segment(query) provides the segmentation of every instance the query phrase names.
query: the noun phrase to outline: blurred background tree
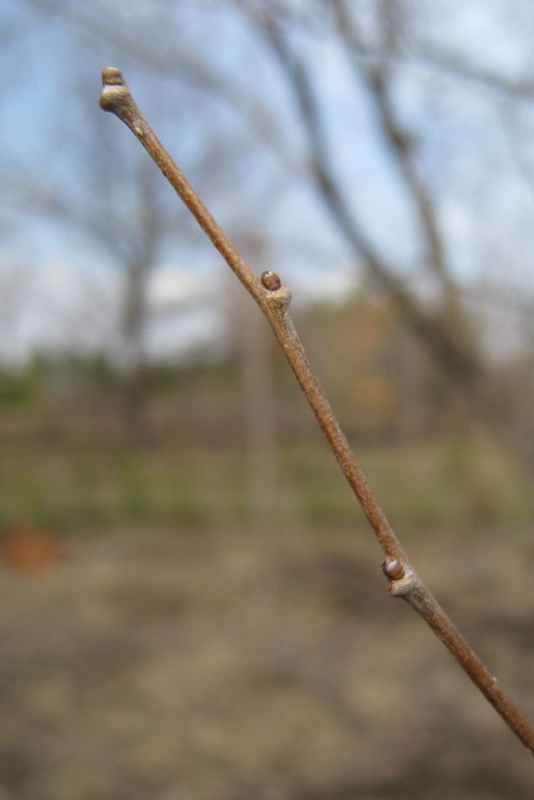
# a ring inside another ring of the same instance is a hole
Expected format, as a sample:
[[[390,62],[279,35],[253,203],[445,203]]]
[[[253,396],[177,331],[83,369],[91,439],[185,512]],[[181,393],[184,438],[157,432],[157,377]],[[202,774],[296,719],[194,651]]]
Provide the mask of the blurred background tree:
[[[528,1],[474,0],[120,0],[0,0],[0,190],[0,530],[0,586],[4,596],[1,704],[9,718],[0,737],[0,784],[18,797],[131,796],[174,796],[181,780],[187,797],[402,797],[531,796],[531,766],[478,706],[429,637],[388,610],[374,549],[357,509],[260,314],[127,130],[97,107],[102,67],[116,64],[163,142],[256,272],[274,268],[292,291],[295,321],[313,364],[384,508],[453,610],[461,604],[469,634],[478,618],[478,638],[527,708],[532,695],[532,477],[534,473],[534,272],[532,266],[534,193],[534,6]],[[4,568],[21,557],[46,562],[40,527],[74,547],[51,549],[56,583],[17,583]],[[45,764],[33,785],[23,770],[33,751]]]
[[[272,404],[255,416],[260,398],[268,396],[266,374],[252,378],[259,362],[241,343],[243,324],[232,302],[222,308],[213,289],[228,279],[205,241],[139,148],[95,106],[97,74],[104,63],[119,63],[159,133],[232,238],[248,247],[253,264],[261,239],[263,266],[275,265],[301,302],[308,345],[348,429],[354,435],[410,439],[482,423],[529,476],[534,470],[532,327],[533,284],[530,257],[532,79],[527,3],[510,19],[502,3],[436,3],[421,9],[408,2],[160,2],[119,4],[6,0],[3,5],[4,144],[0,158],[3,193],[4,362],[20,370],[35,351],[50,350],[56,403],[60,387],[73,387],[65,361],[58,378],[58,356],[104,359],[113,378],[100,405],[94,391],[84,412],[116,410],[122,437],[129,441],[166,440],[169,428],[210,431],[216,439],[240,436],[239,403],[218,384],[202,403],[192,399],[169,417],[171,401],[161,399],[161,373],[197,361],[206,365],[242,352],[250,443],[255,421],[276,413]],[[306,426],[297,401],[295,414],[284,399],[276,409],[284,436]],[[267,485],[261,468],[273,458],[264,432],[264,457],[256,458],[257,486]],[[51,401],[46,430],[59,429]],[[174,102],[161,102],[161,85]],[[22,395],[6,387],[5,398]],[[264,423],[274,437],[274,421]]]
[[[151,293],[164,266],[174,277],[174,291],[188,280],[206,287],[220,271],[205,243],[131,141],[94,107],[97,72],[104,63],[118,62],[164,140],[232,238],[258,230],[270,243],[270,257],[299,298],[328,292],[331,286],[347,299],[354,291],[380,293],[394,319],[417,340],[444,379],[439,389],[499,438],[528,475],[534,472],[532,416],[532,280],[530,212],[532,208],[531,99],[534,88],[529,37],[532,8],[523,2],[511,20],[502,2],[437,3],[420,8],[409,2],[204,2],[60,3],[49,0],[3,2],[4,143],[0,160],[3,191],[4,275],[14,275],[20,262],[30,262],[44,284],[51,261],[62,261],[81,283],[104,266],[124,276],[107,289],[114,301],[92,317],[109,317],[92,343],[123,365],[130,428],[139,432],[147,425],[138,375],[145,357],[161,358],[161,321]],[[185,357],[176,320],[167,330],[166,356]],[[63,349],[81,340],[79,313],[63,326]],[[69,300],[56,276],[54,315],[68,314]],[[176,101],[161,108],[158,88],[163,82]],[[203,325],[187,311],[189,342]],[[110,349],[109,320],[113,316],[118,333]],[[223,319],[203,336],[220,337]]]

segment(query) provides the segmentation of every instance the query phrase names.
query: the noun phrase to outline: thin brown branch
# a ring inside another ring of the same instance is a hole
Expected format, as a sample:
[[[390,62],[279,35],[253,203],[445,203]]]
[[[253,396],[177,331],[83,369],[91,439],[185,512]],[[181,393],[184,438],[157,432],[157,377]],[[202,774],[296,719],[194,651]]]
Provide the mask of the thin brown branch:
[[[386,556],[382,564],[390,595],[402,597],[418,612],[447,647],[480,690],[526,747],[534,754],[534,730],[464,639],[423,583],[415,571],[369,486],[334,415],[326,397],[308,361],[303,347],[295,330],[289,313],[290,293],[275,273],[267,272],[259,279],[234,247],[167,152],[142,115],[117,69],[110,67],[103,71],[103,90],[99,104],[103,109],[116,114],[132,131],[159,167],[243,285],[256,301],[267,318],[278,341],[342,470],[358,499]]]

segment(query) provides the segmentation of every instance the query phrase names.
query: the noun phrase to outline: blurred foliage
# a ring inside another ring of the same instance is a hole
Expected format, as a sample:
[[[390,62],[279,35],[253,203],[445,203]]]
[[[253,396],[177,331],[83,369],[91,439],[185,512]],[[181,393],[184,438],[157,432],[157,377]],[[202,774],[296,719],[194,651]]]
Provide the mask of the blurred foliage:
[[[248,453],[241,448],[168,448],[82,447],[52,451],[45,445],[25,449],[13,445],[3,449],[1,460],[1,483],[0,524],[5,526],[19,522],[52,525],[67,531],[126,523],[166,523],[173,525],[240,524],[250,519],[245,477],[248,469]],[[435,442],[357,447],[363,468],[392,523],[407,533],[452,526],[463,530],[479,526],[522,530],[532,515],[530,487],[510,471],[510,465],[483,443],[469,445],[469,474],[461,479],[444,480],[443,467],[449,457],[450,443]],[[323,440],[315,439],[283,447],[279,454],[278,514],[288,525],[298,521],[308,525],[363,524],[363,517]]]
[[[124,375],[102,355],[86,358],[57,354],[37,354],[21,371],[0,373],[0,526],[29,521],[70,530],[123,523],[159,521],[173,525],[239,524],[254,517],[249,496],[251,460],[245,427],[243,367],[237,351],[224,361],[182,365],[146,364],[141,374],[148,439],[133,444],[124,413]],[[345,304],[324,304],[299,313],[298,325],[310,357],[373,488],[393,524],[407,531],[454,525],[464,530],[476,524],[498,527],[524,526],[531,510],[530,488],[502,454],[474,435],[464,417],[417,348],[401,333],[391,308],[379,298],[354,297]],[[274,397],[278,479],[277,514],[288,524],[300,519],[304,524],[355,524],[364,520],[273,340],[270,366]]]
[[[0,374],[0,406],[19,407],[27,404],[32,401],[34,397],[35,387],[29,375],[25,373],[21,375],[5,374]]]

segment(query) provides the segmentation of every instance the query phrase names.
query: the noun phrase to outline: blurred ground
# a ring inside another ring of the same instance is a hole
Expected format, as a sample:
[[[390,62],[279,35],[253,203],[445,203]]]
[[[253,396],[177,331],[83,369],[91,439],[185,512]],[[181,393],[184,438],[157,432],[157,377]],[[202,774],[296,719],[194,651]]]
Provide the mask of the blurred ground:
[[[354,524],[293,525],[266,536],[251,535],[246,525],[128,525],[106,530],[83,530],[66,540],[65,552],[37,570],[4,562],[0,568],[0,800],[268,800],[319,800],[451,798],[522,800],[533,796],[534,762],[441,646],[407,606],[386,596],[379,567],[380,554],[356,511]],[[441,528],[410,536],[407,543],[417,569],[529,718],[534,720],[534,541],[525,535]]]

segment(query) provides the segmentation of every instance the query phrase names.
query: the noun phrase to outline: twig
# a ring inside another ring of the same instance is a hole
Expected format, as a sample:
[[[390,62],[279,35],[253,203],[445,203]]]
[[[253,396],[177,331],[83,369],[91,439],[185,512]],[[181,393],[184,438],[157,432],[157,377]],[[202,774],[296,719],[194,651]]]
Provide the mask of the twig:
[[[366,514],[385,555],[382,565],[389,595],[403,598],[418,612],[455,657],[464,670],[525,746],[534,754],[534,730],[461,635],[418,576],[373,494],[355,458],[315,375],[310,366],[289,314],[290,292],[274,272],[264,272],[259,280],[229,240],[158,139],[136,105],[118,69],[108,66],[102,74],[104,88],[100,100],[100,107],[117,115],[135,135],[162,171],[197,221],[266,316],[288,362],[291,367],[340,466]]]

